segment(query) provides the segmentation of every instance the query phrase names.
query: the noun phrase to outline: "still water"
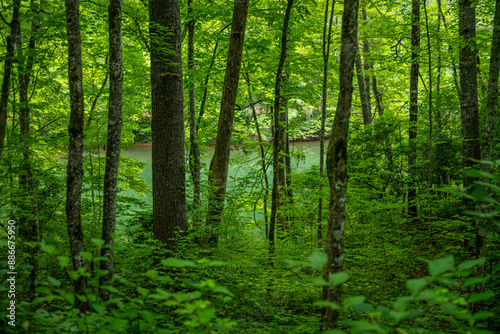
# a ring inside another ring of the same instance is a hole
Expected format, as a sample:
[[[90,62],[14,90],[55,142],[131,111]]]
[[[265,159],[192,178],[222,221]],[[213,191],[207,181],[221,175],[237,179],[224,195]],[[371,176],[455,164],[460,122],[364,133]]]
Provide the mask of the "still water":
[[[232,180],[246,176],[252,170],[261,169],[260,153],[256,151],[249,153],[235,147],[231,152],[228,176],[228,191],[230,191],[232,186]],[[309,141],[307,142],[296,142],[290,143],[290,150],[292,154],[291,164],[294,171],[307,169],[315,165],[319,165],[319,151],[320,141]],[[144,144],[131,149],[124,150],[123,156],[135,159],[146,164],[140,176],[145,179],[150,189],[152,189],[152,170],[151,166],[152,156],[152,149],[151,144]],[[202,160],[203,169],[202,170],[202,181],[207,179],[207,173],[213,153],[213,147],[203,153]],[[268,162],[272,162],[272,146],[267,148],[266,155]],[[268,175],[272,180],[272,163],[268,168]],[[151,192],[146,199],[146,203],[152,203]],[[128,192],[123,195],[133,196],[132,192]],[[190,176],[186,173],[186,179],[188,180]],[[188,187],[190,182],[187,181]]]

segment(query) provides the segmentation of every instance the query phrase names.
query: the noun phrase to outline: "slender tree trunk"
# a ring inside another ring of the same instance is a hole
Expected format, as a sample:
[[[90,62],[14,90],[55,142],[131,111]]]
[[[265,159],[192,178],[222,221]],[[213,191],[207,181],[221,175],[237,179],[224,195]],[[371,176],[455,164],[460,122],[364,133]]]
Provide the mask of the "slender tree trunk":
[[[269,196],[269,182],[267,174],[266,159],[263,142],[254,104],[253,101],[253,96],[251,91],[251,87],[250,78],[248,72],[246,72],[245,77],[248,87],[248,93],[251,103],[252,114],[255,124],[258,137],[261,159],[261,163],[263,175],[265,183],[265,194],[263,200],[264,217],[265,227],[265,236],[268,237],[269,229],[268,215],[267,200]]]
[[[281,40],[281,51],[276,76],[274,98],[274,107],[273,111],[274,117],[273,146],[273,179],[272,200],[269,237],[270,247],[270,253],[274,253],[275,233],[276,225],[284,226],[284,214],[282,209],[285,197],[286,180],[285,179],[285,144],[286,136],[285,132],[286,116],[286,109],[282,110],[286,99],[281,92],[281,86],[283,78],[283,71],[287,55],[288,28],[290,16],[294,0],[288,0],[285,12]]]
[[[227,182],[229,160],[230,154],[230,146],[234,116],[234,110],[236,102],[241,64],[249,0],[239,0],[234,2],[234,7],[226,70],[224,81],[215,150],[214,155],[211,161],[209,179],[209,187],[208,210],[206,224],[210,230],[208,240],[209,244],[214,246],[217,245],[219,234],[219,227],[221,222],[224,205]]]
[[[470,158],[480,160],[479,129],[478,101],[477,78],[477,54],[474,39],[476,35],[475,7],[471,7],[472,2],[469,0],[459,0],[459,31],[460,37],[468,44],[459,48],[460,54],[460,98],[462,141],[462,164],[464,169],[476,165]],[[475,180],[463,173],[463,186],[468,187]]]
[[[110,261],[101,261],[99,269],[108,271],[104,276],[99,279],[100,288],[99,293],[100,297],[105,301],[110,300],[110,290],[101,288],[104,285],[110,285],[112,278],[114,266],[114,245],[115,241],[113,235],[115,231],[116,219],[117,189],[121,144],[123,81],[122,50],[122,37],[121,26],[122,18],[123,0],[110,0],[108,8],[109,40],[109,78],[110,84],[108,118],[108,134],[106,152],[106,162],[104,179],[103,216],[102,238],[105,242],[104,246],[101,250],[101,257],[106,257]]]
[[[425,19],[427,40],[428,52],[429,91],[429,98],[428,102],[429,106],[429,152],[428,156],[429,160],[428,169],[428,188],[429,194],[432,190],[432,161],[433,141],[432,143],[433,135],[433,120],[432,105],[433,101],[432,92],[433,94],[432,80],[431,45],[429,28],[427,10],[427,5],[426,0],[424,0],[424,4]]]
[[[496,6],[493,24],[494,29],[493,32],[488,83],[487,104],[487,111],[484,130],[481,140],[481,160],[490,161],[492,157],[491,155],[498,110],[498,96],[500,57],[500,0],[496,0]],[[477,259],[486,256],[486,231],[484,227],[477,223],[476,230],[475,255]],[[481,167],[483,172],[490,172],[490,166],[483,163]],[[484,274],[484,268],[480,268],[479,276]],[[488,178],[483,180],[483,182],[489,182]]]
[[[370,115],[370,123],[372,119],[371,110],[371,102],[370,79],[370,75],[366,72],[373,70],[373,63],[367,59],[370,55],[370,49],[368,40],[363,36],[362,48],[363,46],[363,58],[364,62],[363,69],[363,77],[365,82],[366,98],[366,106],[368,110],[368,114]],[[363,6],[361,9],[361,18],[365,26],[367,23],[367,17],[366,10],[364,5],[366,0],[362,0]]]
[[[332,6],[331,4],[330,14],[328,14],[329,8],[329,0],[326,0],[323,25],[322,51],[323,61],[323,73],[322,96],[322,110],[320,134],[320,168],[319,173],[320,177],[318,207],[317,232],[317,241],[318,247],[321,247],[323,238],[323,199],[321,195],[323,187],[324,167],[324,144],[326,120],[327,96],[327,85],[329,60],[332,30],[333,17],[335,5],[335,0],[332,0]]]
[[[201,204],[201,190],[200,186],[201,182],[201,168],[200,149],[197,140],[198,129],[197,128],[196,108],[195,87],[195,82],[194,51],[194,47],[195,21],[191,16],[190,20],[187,24],[188,34],[188,62],[189,84],[189,113],[190,135],[190,164],[193,181],[193,209],[195,213],[194,221],[198,224],[201,222],[200,212],[199,211]],[[193,15],[192,0],[188,0],[188,14],[192,16]]]
[[[204,83],[204,89],[203,96],[201,101],[200,110],[197,121],[197,135],[199,130],[199,125],[201,122],[202,118],[204,114],[205,107],[208,91],[208,84],[210,76],[210,72],[213,67],[217,55],[218,43],[217,41],[216,43],[213,52],[210,65],[207,72]]]
[[[340,90],[332,132],[330,136],[327,154],[327,172],[330,188],[329,216],[325,250],[328,256],[328,261],[324,269],[324,277],[327,281],[330,275],[342,271],[344,247],[344,237],[346,194],[348,177],[347,170],[347,139],[351,108],[353,87],[352,85],[355,59],[358,48],[357,34],[358,18],[358,8],[359,0],[345,0],[342,23],[340,65],[339,78]],[[323,300],[331,301],[340,305],[342,285],[334,287],[326,285],[323,289]],[[339,317],[339,311],[326,308],[323,313],[323,325],[326,330],[334,328]]]
[[[376,76],[373,76],[372,79],[372,87],[375,99],[376,105],[376,109],[379,116],[383,116],[384,112],[384,109],[382,99],[382,95],[378,89],[377,85],[377,81]]]
[[[181,46],[181,33],[180,0],[150,0],[149,7],[151,45],[151,74],[152,96],[152,160],[153,182],[153,231],[155,238],[166,244],[170,250],[175,250],[178,239],[177,233],[181,235],[186,234],[188,228],[186,206],[184,165],[184,124]]]
[[[28,206],[24,212],[28,213],[26,222],[28,222],[29,236],[31,242],[40,242],[40,230],[38,214],[38,201],[36,193],[36,187],[31,164],[32,159],[31,148],[31,135],[30,124],[31,126],[29,99],[28,96],[31,74],[32,73],[36,49],[35,48],[35,42],[40,24],[39,9],[39,5],[35,4],[34,0],[31,0],[31,9],[33,13],[30,36],[27,52],[26,65],[21,60],[19,75],[19,94],[20,106],[19,119],[21,134],[21,145],[23,148],[23,168],[24,175],[20,175],[20,183],[28,195]],[[30,249],[30,256],[29,263],[33,267],[30,273],[30,299],[33,300],[38,296],[36,289],[38,285],[38,269],[39,245]],[[19,34],[18,43],[22,44],[19,28]],[[22,52],[22,46],[21,44],[18,51]]]
[[[410,76],[410,94],[409,139],[409,150],[408,161],[410,178],[408,193],[408,212],[411,220],[415,220],[417,216],[416,189],[416,170],[415,166],[416,162],[416,146],[417,128],[418,106],[418,85],[419,63],[419,55],[418,50],[420,46],[420,7],[419,0],[412,0],[412,26],[411,39],[412,51],[411,58],[412,60]]]
[[[4,62],[4,70],[0,103],[0,160],[2,156],[7,127],[7,121],[8,101],[10,90],[10,82],[13,64],[14,51],[16,44],[16,39],[20,28],[19,19],[19,12],[21,0],[13,0],[13,10],[12,19],[9,25],[10,29],[10,35],[7,37],[6,44],[7,51]]]
[[[79,254],[86,251],[83,238],[83,231],[81,221],[81,196],[83,169],[84,120],[84,104],[83,81],[81,54],[81,42],[79,12],[79,0],[65,0],[68,47],[68,72],[70,95],[70,118],[68,130],[69,134],[67,180],[66,207],[67,225],[73,266],[73,270],[87,269],[87,260]],[[80,276],[75,283],[75,295],[85,296],[88,280],[86,276]],[[75,306],[84,312],[90,307],[88,301],[81,302],[79,298],[75,297]]]
[[[356,64],[356,69],[358,85],[358,91],[360,96],[362,111],[363,120],[363,124],[366,125],[371,124],[372,120],[371,119],[371,112],[369,107],[369,103],[367,93],[366,81],[363,73],[363,69],[361,59],[361,54],[358,46],[358,50],[357,52],[355,66]]]

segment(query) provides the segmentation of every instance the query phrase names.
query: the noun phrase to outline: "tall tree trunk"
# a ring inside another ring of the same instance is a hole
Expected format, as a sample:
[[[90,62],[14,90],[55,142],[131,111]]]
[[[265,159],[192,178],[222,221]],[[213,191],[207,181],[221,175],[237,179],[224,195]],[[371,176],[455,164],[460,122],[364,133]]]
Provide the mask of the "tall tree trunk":
[[[285,145],[286,135],[285,131],[286,117],[286,109],[282,110],[287,105],[283,103],[288,99],[281,94],[281,86],[283,78],[283,71],[287,55],[288,28],[291,11],[294,0],[288,0],[285,12],[281,40],[281,51],[276,76],[274,97],[273,120],[273,178],[272,200],[269,237],[270,247],[270,253],[274,253],[275,233],[276,225],[284,226],[284,214],[282,208],[285,198],[285,190],[286,186],[285,173]]]
[[[409,148],[408,163],[410,179],[408,193],[408,213],[411,220],[415,220],[417,216],[416,189],[416,169],[415,167],[417,154],[416,153],[417,122],[418,114],[418,90],[419,58],[420,38],[420,7],[419,0],[412,0],[412,26],[411,39],[412,51],[411,58],[412,60],[410,76],[410,94],[409,139]]]
[[[176,248],[178,233],[182,235],[186,233],[188,228],[186,206],[184,165],[184,124],[183,101],[182,63],[181,54],[181,33],[180,0],[150,0],[149,7],[151,45],[151,74],[152,96],[152,161],[153,183],[153,231],[155,238],[168,245],[171,250]]]
[[[201,166],[200,149],[197,140],[198,129],[197,128],[196,107],[195,88],[194,47],[195,21],[192,17],[193,13],[192,5],[193,6],[192,0],[188,0],[188,13],[191,17],[190,20],[187,24],[188,34],[188,62],[189,84],[189,113],[190,135],[190,165],[193,182],[193,209],[195,213],[194,221],[198,224],[202,221],[201,220],[199,209],[201,205],[201,190],[200,186],[201,182]]]
[[[492,145],[494,137],[498,110],[498,96],[500,57],[500,0],[496,0],[496,6],[493,24],[494,29],[493,32],[488,83],[487,104],[487,111],[484,130],[481,140],[481,160],[490,161],[491,157]],[[479,224],[476,227],[476,233],[475,252],[476,258],[486,257],[486,231],[484,227]],[[482,164],[482,172],[489,172],[491,167],[487,164]],[[483,182],[490,182],[486,178]],[[481,271],[479,275],[484,274]],[[482,267],[480,270],[483,271]]]
[[[245,77],[248,87],[248,93],[250,100],[251,104],[252,114],[255,124],[258,137],[261,159],[261,163],[263,175],[265,183],[265,193],[263,199],[264,218],[265,228],[265,236],[268,237],[269,229],[267,200],[269,195],[269,183],[267,174],[266,157],[264,149],[263,141],[256,113],[255,106],[253,102],[253,95],[251,90],[251,86],[250,79],[248,72],[246,72]]]
[[[369,116],[370,114],[370,122],[372,118],[371,111],[371,102],[370,79],[370,75],[366,72],[373,70],[373,63],[367,59],[370,55],[370,51],[369,42],[364,36],[363,38],[362,44],[363,50],[363,58],[364,62],[363,69],[363,77],[365,82],[366,98],[366,104],[368,111]],[[363,6],[361,9],[361,19],[365,26],[367,23],[367,17],[365,5],[365,0],[362,0]]]
[[[460,60],[459,64],[460,72],[460,98],[462,142],[462,164],[464,169],[476,165],[470,158],[480,160],[479,126],[478,101],[477,78],[477,53],[474,40],[476,35],[475,6],[471,8],[472,1],[468,0],[459,0],[459,33],[460,37],[467,44],[459,49]],[[463,173],[463,186],[468,187],[475,180]]]
[[[21,0],[13,0],[13,12],[11,21],[9,25],[10,29],[10,35],[7,37],[6,44],[7,51],[4,62],[4,70],[0,103],[0,158],[1,160],[7,128],[7,121],[8,101],[10,90],[10,82],[13,63],[14,51],[16,44],[16,39],[20,28],[19,15]]]
[[[122,37],[121,26],[122,18],[123,0],[110,0],[108,8],[109,42],[109,76],[110,84],[108,118],[108,136],[107,141],[105,174],[104,176],[103,217],[102,238],[105,242],[104,246],[101,250],[101,257],[106,257],[110,261],[101,261],[99,269],[108,271],[99,281],[100,286],[99,295],[105,301],[110,300],[110,293],[109,289],[101,288],[102,285],[110,285],[113,273],[114,263],[114,250],[113,246],[115,242],[113,235],[115,231],[116,221],[117,187],[121,145],[123,81],[122,50]]]
[[[323,25],[322,49],[323,63],[322,103],[321,127],[320,130],[320,168],[319,172],[320,176],[319,191],[320,196],[318,200],[317,236],[318,247],[321,247],[323,236],[323,199],[321,195],[323,187],[324,167],[324,144],[326,120],[327,96],[327,87],[328,71],[332,29],[333,17],[335,5],[335,0],[332,0],[332,6],[331,4],[330,14],[328,14],[329,8],[329,0],[326,0]]]
[[[347,139],[351,110],[353,87],[352,83],[356,53],[358,49],[357,34],[358,18],[358,8],[359,0],[345,0],[342,22],[341,45],[339,79],[340,89],[336,111],[327,153],[327,172],[330,188],[329,214],[325,250],[328,256],[328,261],[324,269],[323,275],[327,282],[330,275],[342,271],[344,246],[344,237],[346,194],[348,177],[347,170]],[[323,289],[323,300],[329,301],[340,304],[341,299],[342,285],[334,287],[326,285]],[[326,330],[334,328],[339,317],[339,311],[326,308],[323,313],[323,325]]]
[[[360,96],[362,112],[363,122],[364,126],[365,125],[371,124],[372,120],[371,119],[371,112],[369,106],[365,76],[363,74],[363,69],[361,59],[361,54],[358,47],[355,64],[356,65],[356,69],[358,85],[358,91]]]
[[[428,57],[429,95],[428,105],[429,111],[429,152],[428,156],[429,160],[428,169],[429,169],[428,174],[428,190],[430,194],[432,187],[432,161],[433,141],[432,143],[433,135],[433,122],[432,105],[433,101],[432,96],[433,91],[432,82],[431,44],[428,20],[427,9],[427,5],[426,0],[424,0],[424,8],[426,29],[428,52]]]
[[[384,113],[384,109],[382,99],[382,95],[378,89],[377,85],[377,81],[376,76],[372,76],[372,87],[375,99],[376,105],[376,109],[379,116],[383,116]]]
[[[81,193],[82,187],[83,165],[84,123],[84,104],[83,81],[81,54],[81,42],[79,12],[79,0],[65,0],[68,47],[68,75],[70,94],[70,118],[68,130],[69,134],[67,180],[66,208],[68,235],[69,239],[73,266],[73,270],[87,269],[87,260],[79,254],[85,252],[85,248],[81,220]],[[84,296],[88,281],[87,277],[82,275],[75,281],[75,295]],[[90,307],[88,301],[81,302],[79,298],[75,297],[75,306],[84,312]]]
[[[36,193],[36,187],[31,164],[32,158],[31,149],[30,110],[28,94],[31,76],[33,69],[35,54],[35,42],[40,25],[40,14],[39,9],[40,5],[35,4],[34,0],[31,0],[30,6],[33,13],[29,43],[27,51],[26,64],[21,61],[19,75],[19,94],[20,106],[19,119],[21,135],[21,145],[23,149],[23,175],[20,176],[20,185],[26,191],[27,197],[27,209],[22,211],[28,213],[26,217],[26,222],[28,222],[29,238],[31,242],[40,242],[40,230],[38,214],[38,201]],[[30,249],[30,256],[29,263],[33,267],[30,273],[30,299],[33,300],[38,296],[36,289],[38,285],[38,267],[39,245]],[[19,31],[18,43],[22,44]],[[22,46],[21,44],[18,51],[22,52]]]
[[[213,157],[210,164],[208,210],[206,224],[209,229],[208,243],[214,246],[217,245],[219,234],[219,228],[222,218],[226,191],[232,129],[234,118],[234,110],[236,102],[241,64],[249,2],[248,0],[238,0],[234,2],[234,7],[226,70],[223,87],[221,104],[215,148]]]

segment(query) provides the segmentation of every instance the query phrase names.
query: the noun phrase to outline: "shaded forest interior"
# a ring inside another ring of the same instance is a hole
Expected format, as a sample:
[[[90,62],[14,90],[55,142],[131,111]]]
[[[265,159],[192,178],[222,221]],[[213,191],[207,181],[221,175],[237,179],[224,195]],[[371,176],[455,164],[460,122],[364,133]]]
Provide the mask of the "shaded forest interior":
[[[6,0],[0,2],[0,70],[2,82],[0,106],[0,294],[0,333],[500,333],[500,133],[499,126],[500,0],[417,0],[398,2],[386,0],[240,0],[230,1],[172,0]]]

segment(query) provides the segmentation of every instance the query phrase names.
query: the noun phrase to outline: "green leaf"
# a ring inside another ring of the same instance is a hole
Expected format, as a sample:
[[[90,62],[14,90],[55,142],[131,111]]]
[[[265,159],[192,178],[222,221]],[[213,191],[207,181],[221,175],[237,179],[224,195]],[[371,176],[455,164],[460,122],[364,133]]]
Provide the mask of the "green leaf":
[[[450,256],[445,258],[433,260],[434,261],[427,261],[429,264],[429,271],[432,276],[436,276],[446,272],[455,270],[454,265],[454,260],[453,256]]]
[[[343,306],[346,307],[352,307],[363,303],[365,299],[365,297],[363,296],[356,296],[354,297],[350,297],[344,300],[343,301]]]
[[[484,200],[487,194],[487,193],[483,186],[478,184],[473,184],[472,190],[471,194],[472,196],[476,202],[480,202]]]
[[[348,274],[344,272],[339,272],[341,273],[337,273],[331,274],[329,276],[329,282],[334,286],[338,286],[342,284],[348,280],[349,279],[349,275]]]
[[[368,313],[372,311],[373,311],[373,307],[369,304],[365,303],[363,303],[356,305],[352,306],[352,309],[359,312]]]
[[[393,305],[393,308],[397,311],[406,311],[407,308],[409,304],[414,298],[410,296],[405,296],[407,297],[401,297],[396,300]]]
[[[162,265],[169,267],[175,267],[179,268],[188,267],[196,267],[196,263],[193,261],[189,260],[185,260],[173,258],[171,257],[172,258],[168,258],[161,261]]]
[[[478,265],[484,265],[486,260],[487,259],[483,257],[483,258],[476,259],[463,262],[460,264],[457,267],[459,271],[462,271],[470,269]]]
[[[418,293],[420,291],[426,286],[428,282],[426,278],[420,278],[418,279],[412,279],[407,281],[406,284],[409,290],[414,294]]]
[[[486,277],[475,277],[466,279],[463,284],[464,287],[472,286],[478,284],[480,284],[488,282],[490,277],[488,276]]]
[[[91,252],[87,252],[87,251],[85,252],[80,252],[80,255],[88,261],[91,261],[92,259],[93,254]]]
[[[143,297],[147,297],[148,293],[149,293],[149,289],[144,288],[140,287],[138,287],[137,290]]]
[[[474,169],[469,169],[465,171],[465,175],[472,178],[486,178],[494,180],[495,180],[499,179],[495,176],[489,173]]]
[[[321,277],[312,277],[310,278],[306,278],[305,281],[311,282],[317,285],[322,286],[326,286],[329,284]]]
[[[390,311],[389,314],[394,320],[396,324],[406,319],[410,316],[411,312],[409,311]]]
[[[47,281],[51,283],[53,285],[57,287],[59,287],[61,285],[61,281],[58,280],[50,276],[48,276],[47,279]]]
[[[105,242],[104,240],[96,238],[91,238],[91,240],[98,248],[102,248],[103,245],[104,247]]]
[[[63,268],[68,266],[70,262],[70,258],[66,256],[57,256],[58,261],[61,267],[63,267]]]
[[[469,303],[473,303],[482,301],[487,300],[495,296],[495,293],[491,292],[485,292],[483,293],[471,294],[469,297],[468,301]]]
[[[311,266],[317,269],[323,268],[326,264],[328,260],[328,257],[325,252],[315,251],[308,256],[308,260],[309,260]]]
[[[487,311],[481,311],[472,315],[472,319],[475,320],[481,320],[489,318],[495,315],[493,312]]]
[[[45,252],[52,255],[53,254],[56,252],[55,247],[51,245],[46,245],[46,244],[42,242],[40,245],[40,249]]]
[[[340,310],[341,308],[339,305],[333,302],[324,300],[320,300],[322,301],[317,301],[312,305],[320,307],[329,308],[332,310]]]

